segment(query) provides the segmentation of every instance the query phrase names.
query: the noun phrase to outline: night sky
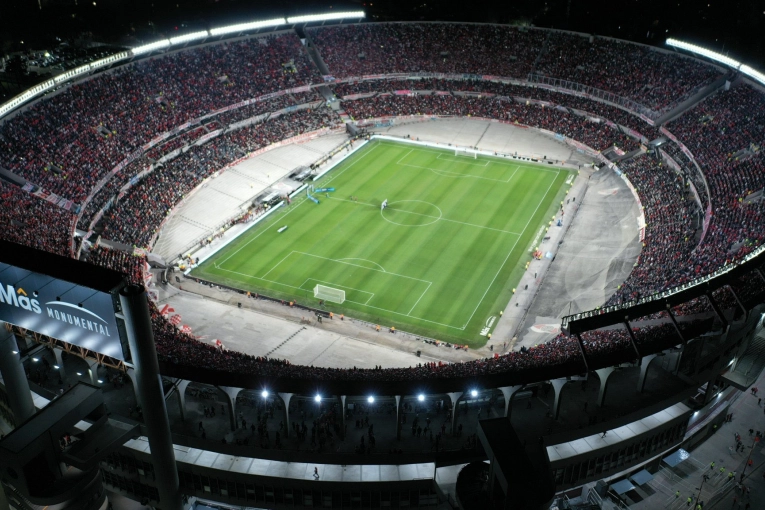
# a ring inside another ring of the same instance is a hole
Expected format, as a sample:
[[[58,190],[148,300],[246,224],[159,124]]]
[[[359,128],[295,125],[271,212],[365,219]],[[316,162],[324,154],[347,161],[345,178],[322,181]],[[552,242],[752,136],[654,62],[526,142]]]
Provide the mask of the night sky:
[[[433,1],[429,0],[342,0],[338,2],[305,0],[0,0],[0,54],[25,49],[51,48],[60,41],[95,41],[113,44],[133,45],[150,42],[159,36],[196,29],[276,16],[318,13],[334,10],[365,9],[370,20],[436,20],[519,23],[599,34],[659,45],[669,36],[687,40],[726,53],[759,69],[765,69],[765,0],[688,1],[658,0],[508,0]]]

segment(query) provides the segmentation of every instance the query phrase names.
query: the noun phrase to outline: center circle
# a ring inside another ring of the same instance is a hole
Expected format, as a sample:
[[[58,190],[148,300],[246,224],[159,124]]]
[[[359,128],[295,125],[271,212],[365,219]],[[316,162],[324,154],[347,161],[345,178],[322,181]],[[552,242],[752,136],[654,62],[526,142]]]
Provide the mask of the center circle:
[[[440,220],[443,215],[441,209],[437,206],[431,203],[419,200],[399,200],[401,201],[388,202],[388,206],[381,211],[382,218],[391,223],[402,226],[425,226],[430,225]]]

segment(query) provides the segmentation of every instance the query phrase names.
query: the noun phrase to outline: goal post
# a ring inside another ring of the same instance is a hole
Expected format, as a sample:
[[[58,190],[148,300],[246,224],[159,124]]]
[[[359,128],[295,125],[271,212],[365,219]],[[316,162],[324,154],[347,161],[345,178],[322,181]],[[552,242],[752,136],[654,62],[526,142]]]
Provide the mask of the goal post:
[[[471,158],[476,159],[477,159],[477,151],[465,148],[464,149],[456,148],[455,149],[455,156],[473,157]]]
[[[333,302],[335,303],[342,304],[345,300],[345,292],[342,290],[330,287],[317,284],[314,288],[314,296],[315,298]]]

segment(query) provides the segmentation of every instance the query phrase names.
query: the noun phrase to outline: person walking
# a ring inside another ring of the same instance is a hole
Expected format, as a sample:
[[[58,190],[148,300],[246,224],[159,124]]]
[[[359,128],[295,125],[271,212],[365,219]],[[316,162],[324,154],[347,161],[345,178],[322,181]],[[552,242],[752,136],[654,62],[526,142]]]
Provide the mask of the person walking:
[[[313,476],[315,480],[318,480],[320,477],[318,470],[318,467],[315,467],[314,470]]]

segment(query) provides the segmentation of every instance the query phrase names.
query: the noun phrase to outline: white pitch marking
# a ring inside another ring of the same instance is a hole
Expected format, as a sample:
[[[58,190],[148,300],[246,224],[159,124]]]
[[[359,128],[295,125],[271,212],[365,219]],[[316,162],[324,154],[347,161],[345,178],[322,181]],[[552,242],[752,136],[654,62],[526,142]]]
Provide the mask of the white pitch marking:
[[[287,255],[274,266],[266,273],[260,278],[266,279],[264,278],[277,267],[285,260],[295,252],[294,250]]]
[[[379,264],[374,262],[367,259],[359,258],[345,258],[341,259],[337,259],[338,261],[351,260],[359,260],[369,262],[379,267],[381,271],[386,272],[384,268]]]
[[[464,330],[469,323],[491,287],[504,266],[509,257],[512,253],[520,237],[519,235],[500,267],[475,308],[469,318],[461,329]],[[530,222],[532,220],[538,209],[544,200],[555,181],[553,178],[545,193],[527,222],[522,231],[522,234],[527,229]]]
[[[490,230],[513,235],[523,235],[516,232],[508,231],[485,226],[468,223],[441,217],[437,217],[420,213],[393,208],[391,207],[392,210],[399,212],[415,215],[438,219],[445,221],[482,229]],[[330,199],[342,201],[376,208],[379,206],[372,204],[344,199],[330,196]],[[416,226],[427,226],[425,225],[413,225]]]
[[[427,288],[426,288],[418,299],[410,310],[407,316],[411,316],[411,313],[413,310],[417,305],[425,294],[429,289],[431,285],[430,283]]]
[[[333,173],[324,184],[327,184],[343,173],[349,168],[353,166],[375,150],[378,145],[372,145],[369,150],[349,165],[336,173]],[[221,265],[261,236],[265,232],[269,230],[268,228],[262,228],[262,230],[255,236],[220,262]],[[297,204],[281,217],[285,217],[295,210],[301,205],[305,203],[306,199],[305,198],[298,204]]]

